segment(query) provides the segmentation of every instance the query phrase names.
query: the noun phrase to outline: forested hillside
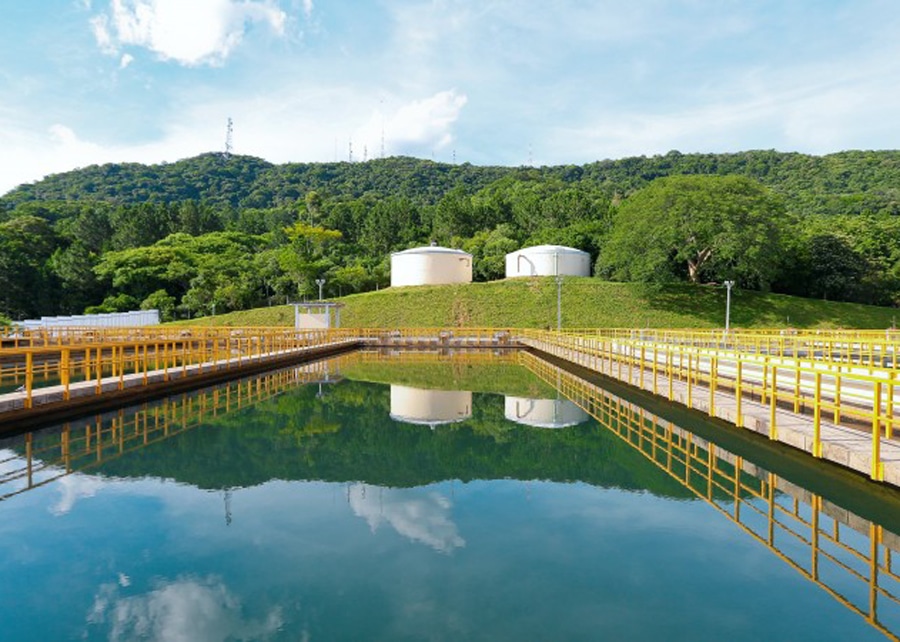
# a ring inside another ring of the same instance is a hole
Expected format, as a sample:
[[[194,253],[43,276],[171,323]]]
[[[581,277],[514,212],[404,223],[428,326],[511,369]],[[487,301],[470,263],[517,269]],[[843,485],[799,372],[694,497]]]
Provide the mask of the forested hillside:
[[[846,152],[821,157],[770,151],[752,151],[733,154],[670,154],[555,167],[478,167],[396,157],[360,163],[295,163],[275,165],[254,157],[208,154],[163,165],[109,164],[50,176],[0,196],[0,318],[158,307],[170,318],[203,315],[318,295],[314,280],[325,277],[327,297],[369,290],[389,283],[389,252],[434,241],[473,252],[476,281],[502,278],[504,253],[532,244],[559,243],[591,251],[600,277],[617,280],[718,282],[734,278],[742,288],[893,306],[900,298],[900,151]]]

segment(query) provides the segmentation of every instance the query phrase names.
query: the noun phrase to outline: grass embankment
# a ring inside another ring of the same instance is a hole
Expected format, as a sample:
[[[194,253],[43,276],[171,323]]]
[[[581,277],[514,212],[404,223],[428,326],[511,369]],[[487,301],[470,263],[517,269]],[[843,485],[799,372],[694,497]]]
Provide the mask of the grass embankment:
[[[344,297],[338,300],[346,305],[340,316],[342,327],[523,327],[556,328],[557,288],[553,278],[545,277],[458,285],[393,288]],[[631,283],[613,283],[585,277],[566,277],[562,290],[562,327],[624,327],[711,328],[724,326],[725,288],[679,284],[658,288]],[[733,328],[774,327],[819,328],[891,328],[900,311],[890,308],[800,298],[774,294],[735,290],[732,294],[731,323]],[[197,325],[262,326],[293,325],[293,307],[275,306],[182,322]]]

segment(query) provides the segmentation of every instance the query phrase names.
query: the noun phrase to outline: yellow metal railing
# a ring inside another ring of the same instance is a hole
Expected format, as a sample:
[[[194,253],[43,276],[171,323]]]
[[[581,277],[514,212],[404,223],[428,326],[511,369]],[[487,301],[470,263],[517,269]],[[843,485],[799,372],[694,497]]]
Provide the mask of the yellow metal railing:
[[[136,328],[117,327],[113,328],[71,328],[65,327],[18,331],[0,328],[0,336],[4,348],[47,347],[73,346],[100,343],[130,343],[138,341],[177,341],[187,339],[225,340],[235,337],[263,337],[325,334],[334,338],[364,338],[372,340],[425,339],[453,339],[457,341],[477,343],[507,338],[515,331],[509,328],[444,327],[362,328],[335,328],[326,330],[302,329],[279,327],[148,326]]]
[[[878,524],[858,517],[815,494],[804,491],[771,473],[653,414],[528,353],[520,353],[520,362],[595,418],[606,429],[611,431],[699,498],[704,500],[805,577],[822,588],[844,606],[862,617],[871,625],[892,640],[900,640],[893,624],[900,615],[900,573],[892,559],[900,549],[900,536],[887,532]],[[866,601],[856,604],[836,587],[838,578],[854,582],[866,592]]]
[[[755,353],[740,353],[731,349],[650,341],[645,337],[630,339],[528,330],[519,332],[520,340],[549,353],[634,385],[742,427],[747,427],[747,419],[751,414],[748,401],[754,402],[754,424],[764,425],[770,438],[779,440],[779,428],[785,417],[784,411],[809,417],[812,427],[812,444],[809,450],[815,457],[823,457],[823,426],[828,423],[864,430],[871,436],[869,475],[875,480],[884,481],[883,439],[893,439],[900,403],[897,371],[892,368],[861,367],[839,362]]]
[[[162,335],[128,340],[123,333],[119,342],[112,333],[87,343],[64,343],[39,347],[9,347],[0,351],[0,386],[18,388],[17,393],[23,393],[24,408],[32,408],[35,391],[40,388],[56,386],[63,401],[72,398],[74,387],[83,390],[92,386],[97,394],[108,389],[124,389],[128,385],[145,385],[151,381],[161,381],[223,369],[238,369],[244,365],[310,349],[358,341],[357,334],[340,330],[324,331],[297,331],[279,328],[275,329],[221,329],[197,331],[183,331],[171,336]]]
[[[801,358],[811,360],[823,360],[839,363],[897,369],[900,365],[900,330],[793,330],[777,329],[735,330],[653,329],[587,329],[565,329],[562,334],[612,340],[635,341],[670,344],[696,348],[712,348],[749,354]]]
[[[504,328],[429,328],[298,330],[291,328],[249,328],[152,326],[144,328],[57,328],[37,330],[4,341],[0,354],[0,395],[19,389],[25,409],[32,407],[35,389],[56,387],[62,400],[72,399],[74,387],[82,394],[101,392],[240,366],[246,363],[342,342],[388,347],[510,347],[525,343],[744,427],[763,428],[772,439],[779,439],[787,412],[807,416],[812,425],[812,455],[823,457],[823,429],[832,423],[865,431],[871,438],[868,474],[876,480],[884,481],[883,441],[893,439],[900,393],[895,362],[898,345],[896,331],[732,331],[616,329],[567,330],[563,332]]]

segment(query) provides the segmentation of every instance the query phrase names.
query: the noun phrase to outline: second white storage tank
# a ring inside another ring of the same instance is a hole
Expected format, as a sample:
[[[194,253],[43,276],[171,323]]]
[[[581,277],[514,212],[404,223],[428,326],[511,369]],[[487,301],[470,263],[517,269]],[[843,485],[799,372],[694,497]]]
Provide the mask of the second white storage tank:
[[[555,245],[541,245],[521,249],[506,255],[506,277],[545,276],[565,275],[570,276],[590,276],[590,257],[589,253],[570,247]]]
[[[576,425],[586,421],[589,417],[585,411],[568,399],[540,399],[505,396],[505,415],[507,419],[529,426],[544,428],[560,428]]]

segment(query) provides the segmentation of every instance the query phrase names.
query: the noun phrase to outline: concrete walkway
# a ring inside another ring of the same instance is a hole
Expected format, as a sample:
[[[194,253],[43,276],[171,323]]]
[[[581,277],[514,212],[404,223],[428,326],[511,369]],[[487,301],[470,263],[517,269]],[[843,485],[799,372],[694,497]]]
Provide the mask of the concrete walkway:
[[[198,364],[106,377],[70,383],[67,400],[64,386],[60,384],[33,388],[30,409],[26,407],[27,393],[23,390],[0,395],[0,422],[8,421],[13,417],[24,417],[31,413],[39,413],[42,409],[84,405],[88,402],[97,402],[103,397],[112,397],[127,391],[139,392],[140,388],[157,387],[161,385],[171,385],[177,382],[185,383],[187,379],[204,379],[229,372],[237,376],[244,370],[267,365],[275,365],[287,359],[310,357],[360,345],[358,340],[348,339],[288,350],[276,351],[248,356],[235,357]]]
[[[711,397],[708,387],[674,379],[670,382],[663,371],[657,371],[655,393],[667,398],[670,385],[672,390],[671,400],[804,451],[813,455],[814,431],[813,417],[780,408],[775,409],[775,430],[770,432],[772,408],[747,397],[741,397],[740,411],[734,393],[717,392]],[[873,437],[871,431],[831,423],[822,419],[820,423],[821,458],[843,466],[889,484],[900,487],[900,442],[896,439],[880,438],[879,466],[873,468]],[[611,362],[605,358],[545,342],[523,338],[520,342],[535,349],[653,393],[653,378],[648,368],[644,369],[642,382],[639,368]]]

